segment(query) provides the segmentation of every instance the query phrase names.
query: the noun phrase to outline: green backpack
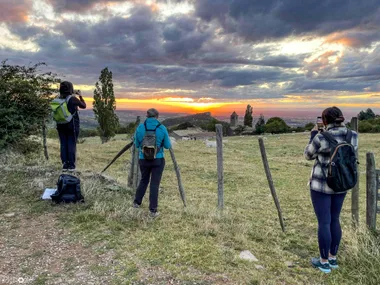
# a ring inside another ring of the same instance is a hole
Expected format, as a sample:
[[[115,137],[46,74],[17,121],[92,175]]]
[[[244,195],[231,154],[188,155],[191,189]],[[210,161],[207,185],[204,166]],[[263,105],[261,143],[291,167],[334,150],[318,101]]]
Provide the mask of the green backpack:
[[[74,115],[70,113],[68,109],[68,103],[70,99],[73,96],[69,95],[65,99],[59,98],[57,98],[51,101],[50,106],[52,110],[53,118],[56,122],[58,124],[65,124],[69,123],[72,119]]]

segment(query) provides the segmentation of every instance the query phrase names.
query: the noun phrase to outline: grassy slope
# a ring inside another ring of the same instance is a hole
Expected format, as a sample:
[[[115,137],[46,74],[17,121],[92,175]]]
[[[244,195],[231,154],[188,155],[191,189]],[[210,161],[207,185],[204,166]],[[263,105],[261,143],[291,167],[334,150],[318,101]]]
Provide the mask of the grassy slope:
[[[139,284],[168,284],[169,280],[178,284],[247,284],[380,284],[379,240],[367,247],[367,251],[362,250],[362,245],[371,241],[363,230],[356,233],[352,231],[350,220],[350,196],[346,201],[342,212],[343,240],[341,248],[341,269],[327,276],[309,267],[309,258],[318,255],[316,233],[316,222],[306,184],[313,163],[303,160],[303,149],[309,137],[305,134],[290,135],[269,136],[265,142],[272,173],[286,222],[287,230],[285,234],[281,232],[276,212],[263,169],[256,137],[229,138],[224,147],[225,171],[225,211],[221,214],[216,210],[217,196],[216,149],[208,148],[200,141],[180,141],[174,149],[181,171],[189,206],[184,210],[178,194],[175,175],[169,155],[163,178],[159,204],[161,216],[154,221],[147,217],[147,198],[141,210],[131,209],[132,191],[126,188],[127,172],[126,155],[108,170],[108,175],[116,179],[122,187],[120,191],[111,191],[104,182],[90,176],[82,177],[83,189],[87,202],[85,206],[72,206],[56,213],[73,232],[73,237],[81,237],[95,252],[113,250],[117,261],[118,276],[114,280],[115,284],[128,284],[132,282]],[[56,177],[43,178],[44,172],[58,169],[58,141],[50,140],[49,147],[52,160],[47,164],[39,159],[39,165],[45,170],[23,170],[21,162],[17,171],[2,171],[2,182],[9,196],[16,191],[23,199],[37,194],[37,190],[32,193],[22,190],[27,180],[41,176],[47,186],[52,186]],[[96,138],[90,138],[78,146],[79,150],[78,166],[83,173],[99,172],[120,148],[128,142],[119,138],[102,146]],[[380,153],[377,147],[380,142],[379,135],[362,135],[360,142],[361,180],[360,208],[361,224],[365,223],[365,153],[372,150],[379,159]],[[259,260],[258,264],[265,266],[263,270],[256,269],[255,264],[239,260],[238,254],[243,250],[250,250]],[[41,201],[27,203],[32,212],[36,215],[57,210]],[[292,261],[293,267],[287,267],[285,261]],[[10,184],[16,190],[10,191]],[[12,203],[5,205],[11,207]]]

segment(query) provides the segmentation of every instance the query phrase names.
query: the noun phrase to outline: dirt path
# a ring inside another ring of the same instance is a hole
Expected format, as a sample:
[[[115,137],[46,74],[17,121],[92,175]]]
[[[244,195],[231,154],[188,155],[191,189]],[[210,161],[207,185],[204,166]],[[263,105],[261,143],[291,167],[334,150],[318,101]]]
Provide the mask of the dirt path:
[[[84,247],[80,241],[74,241],[68,239],[70,232],[60,227],[56,214],[50,213],[30,216],[21,209],[13,208],[11,212],[6,212],[0,215],[0,284],[101,284],[110,284],[116,272],[113,262],[113,254],[111,250],[102,255],[97,255],[94,249]]]

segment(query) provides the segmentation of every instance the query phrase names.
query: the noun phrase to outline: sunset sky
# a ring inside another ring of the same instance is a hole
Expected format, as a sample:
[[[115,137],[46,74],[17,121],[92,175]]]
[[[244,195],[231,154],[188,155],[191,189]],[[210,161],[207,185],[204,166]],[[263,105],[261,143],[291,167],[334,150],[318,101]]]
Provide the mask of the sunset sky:
[[[0,0],[0,60],[8,59],[10,64],[25,64],[47,62],[49,70],[57,73],[62,79],[73,82],[76,89],[81,89],[89,102],[92,98],[94,86],[102,68],[107,67],[112,71],[118,109],[144,110],[151,107],[167,112],[196,112],[211,111],[214,115],[229,114],[234,110],[243,115],[246,104],[252,104],[255,113],[277,110],[279,114],[314,114],[331,105],[340,106],[346,112],[353,113],[369,107],[380,114],[380,0],[374,0],[281,0],[191,0],[187,1],[141,0],[118,1],[86,0]]]

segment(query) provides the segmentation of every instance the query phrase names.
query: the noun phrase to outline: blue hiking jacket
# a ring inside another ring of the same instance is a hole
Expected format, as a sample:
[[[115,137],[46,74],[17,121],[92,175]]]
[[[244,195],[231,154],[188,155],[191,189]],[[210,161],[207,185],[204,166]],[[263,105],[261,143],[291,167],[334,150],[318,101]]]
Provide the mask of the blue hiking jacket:
[[[167,149],[171,148],[171,143],[168,132],[165,126],[161,125],[156,129],[156,144],[160,149],[157,154],[155,158],[164,158],[164,148]],[[134,142],[136,146],[139,150],[139,159],[144,159],[144,157],[142,151],[142,144],[141,146],[145,133],[145,129],[144,122],[137,127],[135,134],[134,141]],[[159,123],[159,121],[155,118],[147,118],[146,121],[146,125],[148,130],[154,130]]]

